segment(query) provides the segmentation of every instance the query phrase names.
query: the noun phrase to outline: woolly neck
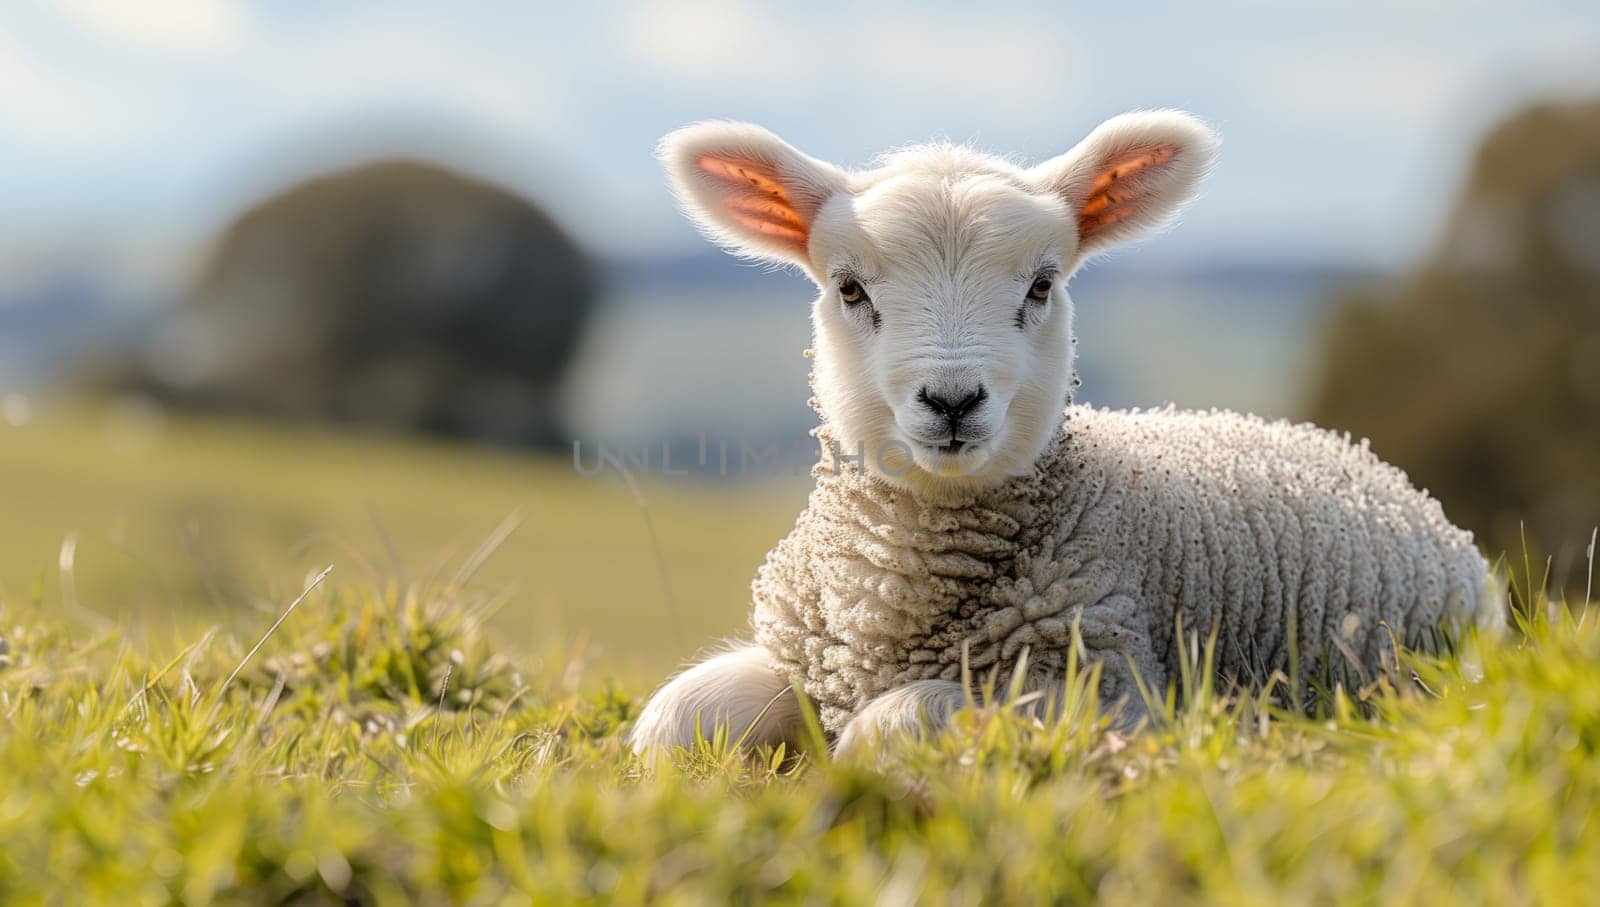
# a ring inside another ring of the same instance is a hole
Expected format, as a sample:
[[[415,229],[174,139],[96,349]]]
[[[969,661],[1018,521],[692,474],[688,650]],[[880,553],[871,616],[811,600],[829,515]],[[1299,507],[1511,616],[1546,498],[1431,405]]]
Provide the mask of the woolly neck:
[[[1014,633],[995,631],[994,620],[1017,619],[1034,592],[1034,565],[1053,565],[1056,538],[1077,523],[1082,497],[1072,485],[1083,476],[1069,427],[1076,415],[1069,410],[1028,473],[949,496],[930,496],[891,483],[851,456],[836,462],[831,453],[839,437],[825,417],[813,432],[824,452],[813,472],[815,487],[794,528],[769,555],[752,586],[755,639],[767,649],[779,674],[803,682],[828,732],[837,733],[862,703],[885,689],[911,680],[958,677],[963,664],[977,670],[1001,669],[1012,655],[1001,651]],[[1030,670],[1057,671],[1062,648],[1036,654]]]

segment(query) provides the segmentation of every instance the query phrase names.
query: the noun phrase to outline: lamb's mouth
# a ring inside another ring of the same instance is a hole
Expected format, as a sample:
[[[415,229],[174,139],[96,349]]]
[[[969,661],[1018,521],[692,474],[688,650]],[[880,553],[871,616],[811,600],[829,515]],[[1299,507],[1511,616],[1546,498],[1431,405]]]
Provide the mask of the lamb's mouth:
[[[986,439],[968,438],[961,438],[952,436],[940,442],[923,442],[919,446],[936,460],[956,459],[964,455],[970,455],[980,451]]]

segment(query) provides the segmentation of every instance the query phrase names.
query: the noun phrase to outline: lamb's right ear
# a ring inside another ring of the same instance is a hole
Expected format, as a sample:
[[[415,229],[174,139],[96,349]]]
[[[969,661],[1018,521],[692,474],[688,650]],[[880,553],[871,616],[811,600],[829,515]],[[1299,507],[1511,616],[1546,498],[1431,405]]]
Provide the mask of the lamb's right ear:
[[[767,260],[795,263],[810,268],[808,249],[812,223],[826,200],[845,189],[848,175],[837,167],[804,155],[765,129],[745,123],[705,122],[678,129],[662,139],[658,150],[672,187],[686,214],[713,240],[739,254]]]

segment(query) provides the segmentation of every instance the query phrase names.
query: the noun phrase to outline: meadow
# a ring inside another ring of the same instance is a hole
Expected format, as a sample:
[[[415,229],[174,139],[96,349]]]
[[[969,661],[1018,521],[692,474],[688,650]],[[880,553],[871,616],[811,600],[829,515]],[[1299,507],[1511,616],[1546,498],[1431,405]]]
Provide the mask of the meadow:
[[[1537,559],[1513,559],[1517,631],[1437,658],[1412,655],[1352,687],[1324,688],[1308,714],[1274,681],[1261,690],[1220,689],[1208,680],[1206,639],[1190,637],[1190,669],[1155,707],[1151,726],[1125,738],[1098,721],[1093,670],[1076,671],[1061,688],[1062,716],[1043,725],[1012,713],[1004,690],[987,690],[939,740],[901,745],[879,763],[833,761],[814,734],[805,746],[742,758],[725,734],[667,757],[639,760],[620,741],[650,684],[712,634],[738,632],[749,573],[798,508],[804,486],[688,487],[575,477],[570,463],[338,435],[169,419],[146,411],[76,405],[0,431],[0,903],[635,903],[1066,903],[1571,903],[1588,899],[1600,880],[1600,631],[1584,600],[1549,601]]]
[[[805,499],[809,480],[786,476],[726,486],[662,476],[658,465],[627,482],[614,468],[589,477],[576,470],[570,453],[529,456],[458,444],[393,439],[240,420],[186,418],[127,402],[40,404],[24,426],[0,425],[0,599],[49,601],[91,625],[115,625],[125,633],[168,632],[196,617],[244,632],[276,613],[309,573],[335,563],[342,581],[407,586],[462,568],[483,545],[494,552],[474,567],[475,586],[497,598],[494,630],[502,645],[513,651],[540,651],[556,639],[580,646],[630,684],[656,680],[713,638],[740,631],[748,614],[748,584],[766,551],[789,527]],[[583,449],[585,472],[591,471],[597,447]]]

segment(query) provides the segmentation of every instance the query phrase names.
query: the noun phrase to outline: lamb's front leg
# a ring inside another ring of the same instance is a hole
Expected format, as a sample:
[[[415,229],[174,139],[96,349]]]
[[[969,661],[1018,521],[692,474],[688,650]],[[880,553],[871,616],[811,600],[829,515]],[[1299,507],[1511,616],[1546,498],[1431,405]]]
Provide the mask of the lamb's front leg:
[[[766,649],[755,645],[746,645],[717,655],[692,666],[667,681],[649,700],[630,734],[630,745],[635,752],[696,744],[696,727],[705,738],[711,738],[719,727],[727,727],[730,741],[743,737],[748,748],[795,741],[801,725],[801,714],[796,696],[788,682],[773,672]]]
[[[1165,693],[1167,679],[1164,666],[1156,655],[1149,628],[1148,612],[1133,595],[1113,595],[1082,613],[1078,627],[1089,664],[1101,663],[1100,704],[1102,713],[1111,716],[1113,728],[1125,732],[1136,730],[1148,720],[1149,710],[1140,688],[1140,683],[1158,699]]]
[[[873,699],[848,722],[835,747],[836,754],[842,757],[876,746],[898,733],[920,734],[937,731],[945,726],[951,716],[961,709],[966,699],[960,684],[954,681],[933,679],[909,682]]]

